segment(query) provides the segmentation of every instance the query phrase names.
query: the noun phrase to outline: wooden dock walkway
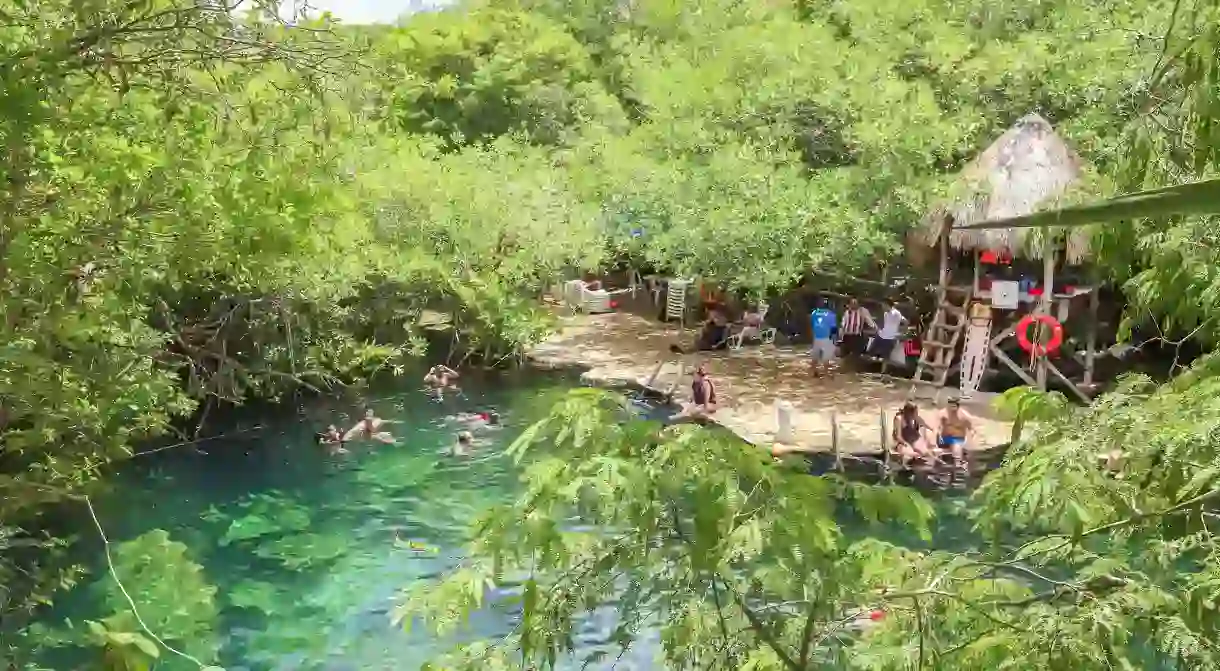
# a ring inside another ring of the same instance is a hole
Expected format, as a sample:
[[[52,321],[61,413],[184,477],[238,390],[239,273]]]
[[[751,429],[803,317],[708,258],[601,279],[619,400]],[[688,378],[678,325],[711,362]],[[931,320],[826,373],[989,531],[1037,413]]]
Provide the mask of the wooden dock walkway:
[[[579,367],[587,370],[583,377],[591,383],[612,386],[641,387],[664,362],[653,386],[675,389],[675,401],[684,401],[689,397],[690,374],[697,361],[708,361],[710,374],[716,383],[721,405],[712,420],[750,443],[784,452],[829,451],[832,447],[832,416],[838,428],[839,449],[846,453],[877,453],[894,414],[907,398],[912,384],[874,376],[842,372],[823,380],[810,376],[805,347],[756,346],[728,352],[702,352],[678,356],[668,350],[671,344],[692,342],[693,332],[624,312],[606,314],[562,316],[560,331],[532,351],[529,357],[538,365],[549,367]],[[962,403],[967,410],[980,419],[977,444],[972,449],[989,449],[1009,442],[1011,424],[996,419],[983,398]],[[795,441],[784,443],[776,440],[778,400],[791,404],[790,416]],[[935,410],[929,389],[922,391],[926,399],[915,398],[925,417]],[[952,390],[941,390],[940,401],[950,395]],[[684,375],[678,378],[681,362]]]

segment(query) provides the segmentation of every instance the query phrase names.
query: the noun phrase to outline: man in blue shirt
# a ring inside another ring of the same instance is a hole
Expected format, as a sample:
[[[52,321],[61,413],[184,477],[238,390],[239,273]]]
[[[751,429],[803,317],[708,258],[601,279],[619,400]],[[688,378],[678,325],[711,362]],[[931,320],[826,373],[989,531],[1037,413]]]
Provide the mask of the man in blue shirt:
[[[818,298],[816,307],[810,315],[813,344],[811,351],[811,366],[814,376],[820,376],[824,373],[829,373],[830,363],[834,360],[836,352],[834,341],[834,334],[837,327],[837,319],[835,313],[828,306],[827,301],[823,298]]]

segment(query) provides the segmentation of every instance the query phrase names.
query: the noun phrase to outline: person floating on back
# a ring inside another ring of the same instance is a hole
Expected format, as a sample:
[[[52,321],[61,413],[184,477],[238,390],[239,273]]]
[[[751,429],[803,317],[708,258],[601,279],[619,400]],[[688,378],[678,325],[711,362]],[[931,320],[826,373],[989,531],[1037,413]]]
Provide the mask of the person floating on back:
[[[388,444],[394,444],[394,438],[390,433],[380,430],[382,426],[393,421],[377,418],[372,409],[367,409],[364,418],[351,428],[343,437],[342,442],[346,443],[356,439],[369,439]]]
[[[835,357],[835,346],[833,338],[836,330],[836,315],[828,306],[827,301],[823,298],[819,298],[810,316],[813,344],[810,352],[812,373],[817,377],[830,372],[830,366]]]

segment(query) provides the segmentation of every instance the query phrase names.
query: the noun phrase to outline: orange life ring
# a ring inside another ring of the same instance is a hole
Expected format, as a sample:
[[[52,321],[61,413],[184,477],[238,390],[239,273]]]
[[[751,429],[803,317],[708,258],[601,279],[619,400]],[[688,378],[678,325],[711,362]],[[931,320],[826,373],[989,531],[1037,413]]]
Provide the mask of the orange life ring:
[[[1042,356],[1056,352],[1062,344],[1064,336],[1062,325],[1054,318],[1049,315],[1041,314],[1030,314],[1022,318],[1018,323],[1015,329],[1018,343],[1023,350],[1035,356]],[[1037,322],[1046,325],[1051,330],[1051,339],[1044,345],[1031,342],[1028,336],[1029,328]]]

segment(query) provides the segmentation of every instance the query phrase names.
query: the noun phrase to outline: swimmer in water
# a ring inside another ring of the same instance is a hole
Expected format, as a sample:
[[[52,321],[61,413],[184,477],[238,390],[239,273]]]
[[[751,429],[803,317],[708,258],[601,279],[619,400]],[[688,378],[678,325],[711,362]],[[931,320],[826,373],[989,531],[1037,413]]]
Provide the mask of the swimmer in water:
[[[321,443],[327,447],[327,451],[331,454],[345,454],[348,452],[344,446],[344,433],[339,430],[334,424],[328,426],[326,431],[320,435]]]
[[[372,409],[367,409],[363,419],[350,429],[341,439],[344,443],[361,438],[369,439],[388,444],[394,444],[394,438],[390,433],[380,430],[383,425],[393,422],[376,417]]]
[[[428,371],[423,380],[426,387],[437,391],[449,388],[457,389],[453,382],[460,376],[457,372],[443,365],[435,365]]]
[[[464,456],[468,455],[472,446],[474,441],[472,433],[468,431],[462,431],[457,436],[452,453],[455,456]]]
[[[496,411],[492,410],[478,413],[461,413],[449,418],[453,421],[470,425],[485,425],[488,427],[498,427],[500,424],[500,417]]]

